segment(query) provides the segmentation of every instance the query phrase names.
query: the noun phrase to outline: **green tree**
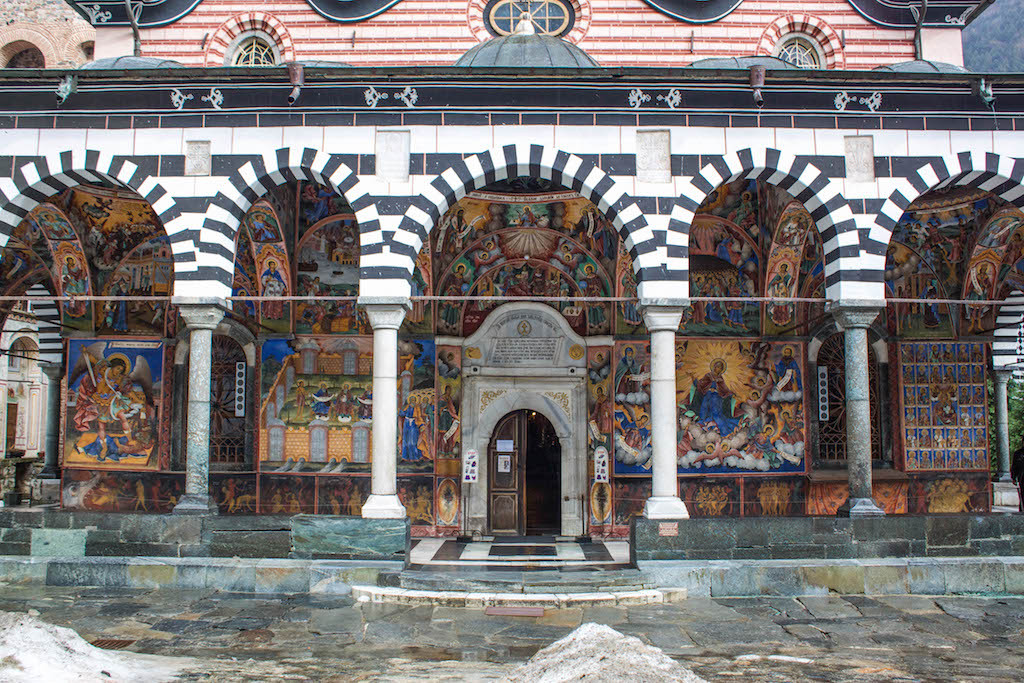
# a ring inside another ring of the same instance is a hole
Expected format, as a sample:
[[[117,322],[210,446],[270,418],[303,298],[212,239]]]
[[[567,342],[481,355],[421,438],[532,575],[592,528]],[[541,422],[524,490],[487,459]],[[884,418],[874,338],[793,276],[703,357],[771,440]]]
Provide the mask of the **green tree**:
[[[1008,408],[1008,422],[1009,444],[1011,454],[1019,448],[1024,447],[1024,383],[1011,378],[1007,386]],[[998,470],[998,434],[995,413],[995,398],[994,383],[990,375],[988,382],[989,437],[990,471],[994,477]]]

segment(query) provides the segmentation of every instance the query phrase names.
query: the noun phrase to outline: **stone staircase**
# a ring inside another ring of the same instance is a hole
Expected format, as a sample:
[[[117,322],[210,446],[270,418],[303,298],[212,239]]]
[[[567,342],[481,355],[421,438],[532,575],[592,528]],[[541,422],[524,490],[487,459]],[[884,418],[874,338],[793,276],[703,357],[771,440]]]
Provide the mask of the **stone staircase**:
[[[381,572],[376,586],[353,586],[353,597],[361,601],[422,605],[436,605],[485,608],[492,606],[551,607],[599,605],[634,605],[670,602],[686,598],[686,589],[657,587],[646,581],[637,569],[598,570],[590,569],[574,569],[530,571],[473,570],[453,571],[426,571],[418,569],[399,572]]]

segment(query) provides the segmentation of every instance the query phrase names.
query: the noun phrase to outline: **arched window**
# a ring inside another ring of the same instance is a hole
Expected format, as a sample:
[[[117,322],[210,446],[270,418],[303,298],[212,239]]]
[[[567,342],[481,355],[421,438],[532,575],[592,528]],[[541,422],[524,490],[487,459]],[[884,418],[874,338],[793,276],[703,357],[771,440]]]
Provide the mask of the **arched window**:
[[[804,69],[820,69],[824,61],[817,44],[811,37],[803,34],[791,34],[783,37],[779,40],[776,56],[785,61]]]
[[[15,68],[38,69],[45,68],[45,59],[43,53],[37,48],[33,46],[29,46],[14,54],[8,61],[5,68]]]
[[[245,414],[248,402],[246,391],[245,373],[246,361],[244,351],[238,343],[229,337],[216,334],[213,339],[211,378],[210,453],[211,467],[215,469],[234,469],[249,464],[245,447],[246,425]]]
[[[514,33],[524,14],[528,15],[536,34],[558,36],[563,36],[571,30],[575,23],[575,13],[569,0],[491,0],[483,12],[488,30],[494,35],[502,36]]]
[[[845,339],[843,333],[836,333],[824,341],[817,356],[818,380],[817,390],[819,406],[818,461],[822,463],[845,464],[847,458],[846,447],[847,437],[846,426]],[[881,431],[878,398],[878,375],[876,357],[873,349],[869,344],[868,351],[869,375],[869,395],[872,459],[881,459],[880,435]]]
[[[278,62],[278,52],[269,37],[251,34],[243,37],[229,54],[231,60],[230,65],[251,67],[258,66],[275,66]]]
[[[354,350],[345,350],[343,357],[343,371],[345,375],[357,375],[357,352]]]

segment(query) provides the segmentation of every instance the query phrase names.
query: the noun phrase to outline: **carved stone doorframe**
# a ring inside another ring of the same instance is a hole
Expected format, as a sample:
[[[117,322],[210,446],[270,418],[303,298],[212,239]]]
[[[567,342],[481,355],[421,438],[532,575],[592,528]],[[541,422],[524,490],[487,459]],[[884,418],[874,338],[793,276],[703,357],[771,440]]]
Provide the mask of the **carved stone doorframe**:
[[[464,378],[463,395],[463,458],[467,449],[475,449],[479,455],[479,475],[477,483],[463,483],[462,496],[464,532],[476,535],[486,534],[488,527],[488,446],[494,429],[503,416],[517,410],[533,410],[545,416],[553,426],[561,444],[561,535],[566,536],[581,536],[585,530],[585,505],[587,484],[586,395],[585,377],[581,376],[547,377],[504,377],[471,375]]]

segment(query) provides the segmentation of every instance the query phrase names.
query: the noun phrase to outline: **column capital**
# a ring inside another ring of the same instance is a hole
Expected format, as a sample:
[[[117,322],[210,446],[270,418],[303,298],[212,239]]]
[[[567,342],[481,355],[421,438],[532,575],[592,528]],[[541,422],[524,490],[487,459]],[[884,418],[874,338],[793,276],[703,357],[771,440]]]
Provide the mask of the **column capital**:
[[[186,324],[189,329],[204,329],[213,330],[217,328],[224,316],[224,310],[219,304],[205,303],[188,303],[179,305],[179,311]]]
[[[371,326],[374,330],[383,329],[389,329],[398,330],[405,318],[407,311],[411,309],[411,305],[409,299],[378,299],[371,297],[360,297],[359,302],[366,312]]]
[[[64,367],[62,364],[56,363],[40,363],[39,366],[41,370],[47,377],[51,381],[59,381],[63,379]]]
[[[885,309],[885,302],[874,300],[852,300],[835,302],[829,309],[841,329],[859,328],[868,328]]]
[[[1000,384],[1006,384],[1012,376],[1014,369],[1006,367],[998,367],[992,369],[993,379]]]
[[[677,331],[680,324],[684,308],[690,304],[687,300],[684,305],[679,299],[671,305],[660,303],[646,303],[641,301],[640,306],[646,326],[649,332],[662,331]]]

